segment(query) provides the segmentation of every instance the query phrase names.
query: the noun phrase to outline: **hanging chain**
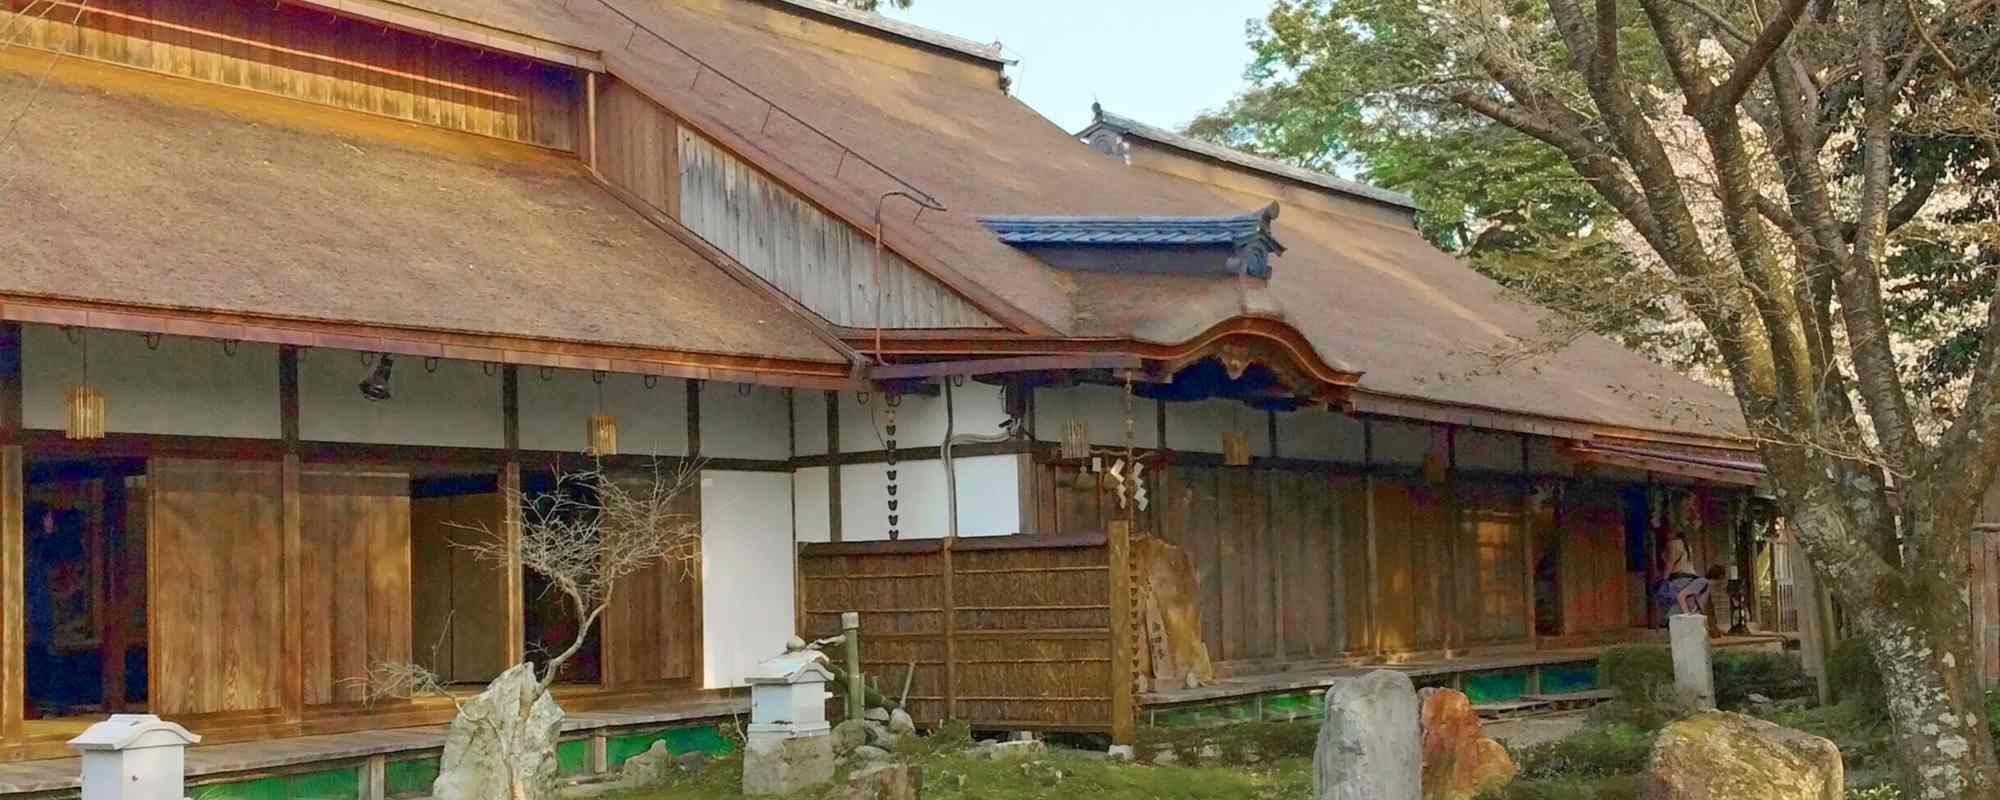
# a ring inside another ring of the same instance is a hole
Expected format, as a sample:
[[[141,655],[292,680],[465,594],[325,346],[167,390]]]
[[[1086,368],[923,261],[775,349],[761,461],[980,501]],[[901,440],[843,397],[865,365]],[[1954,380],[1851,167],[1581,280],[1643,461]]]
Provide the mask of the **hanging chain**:
[[[897,422],[898,407],[900,403],[899,396],[892,394],[885,397],[885,439],[886,461],[885,480],[887,515],[887,535],[890,540],[897,540],[900,536],[899,524]]]

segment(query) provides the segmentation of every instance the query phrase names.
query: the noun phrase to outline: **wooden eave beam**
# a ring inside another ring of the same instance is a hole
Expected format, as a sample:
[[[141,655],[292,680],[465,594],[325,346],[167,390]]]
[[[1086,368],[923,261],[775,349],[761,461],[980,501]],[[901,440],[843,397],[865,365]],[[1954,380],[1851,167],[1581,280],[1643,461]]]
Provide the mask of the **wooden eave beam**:
[[[1396,418],[1581,441],[1604,437],[1623,439],[1638,443],[1671,444],[1750,453],[1748,442],[1736,439],[1599,424],[1493,408],[1449,403],[1376,392],[1357,387],[1351,396],[1351,412],[1363,416]]]
[[[525,34],[385,0],[280,0],[295,5],[329,12],[342,16],[376,23],[421,35],[453,41],[499,52],[600,73],[605,71],[601,54],[593,49]]]
[[[1566,451],[1569,456],[1583,462],[1635,469],[1661,475],[1669,475],[1734,486],[1756,487],[1766,484],[1766,476],[1760,473],[1720,468],[1663,458],[1651,458],[1592,449],[1587,447],[1573,447]]]
[[[701,353],[619,345],[539,339],[525,337],[169,309],[153,309],[97,303],[0,295],[0,321],[20,322],[261,343],[532,366],[819,389],[859,389],[848,364],[750,356]]]
[[[953,376],[976,376],[1015,373],[1068,370],[1140,370],[1146,367],[1144,359],[1128,354],[1066,355],[1010,357],[875,365],[867,368],[866,375],[870,380],[885,380]]]

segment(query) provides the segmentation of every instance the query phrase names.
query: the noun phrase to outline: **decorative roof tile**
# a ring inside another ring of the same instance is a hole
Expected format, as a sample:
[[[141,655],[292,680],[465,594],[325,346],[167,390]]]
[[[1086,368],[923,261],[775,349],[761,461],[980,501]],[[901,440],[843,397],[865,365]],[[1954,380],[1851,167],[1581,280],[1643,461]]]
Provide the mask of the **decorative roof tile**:
[[[1073,216],[1013,215],[983,216],[978,219],[1004,243],[1031,250],[1062,248],[1061,258],[1043,257],[1056,267],[1099,271],[1198,272],[1244,273],[1257,277],[1269,277],[1269,254],[1283,254],[1284,248],[1270,233],[1270,223],[1278,216],[1279,206],[1275,203],[1257,211],[1239,215],[1207,216]],[[1093,258],[1077,249],[1137,248],[1208,248],[1228,251],[1223,260],[1173,259],[1150,264],[1127,257]]]

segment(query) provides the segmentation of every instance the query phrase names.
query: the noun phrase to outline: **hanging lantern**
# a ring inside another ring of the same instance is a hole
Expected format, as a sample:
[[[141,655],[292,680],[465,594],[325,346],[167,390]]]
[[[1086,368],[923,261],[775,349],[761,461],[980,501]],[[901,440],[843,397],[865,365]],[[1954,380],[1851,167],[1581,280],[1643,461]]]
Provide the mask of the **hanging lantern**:
[[[617,437],[617,427],[615,419],[604,411],[603,386],[606,376],[603,371],[594,371],[592,377],[597,393],[596,411],[587,418],[587,443],[586,454],[592,457],[614,456],[618,454]]]
[[[598,412],[588,417],[587,426],[588,446],[586,452],[593,457],[612,456],[617,454],[617,424],[612,416]]]
[[[105,434],[105,400],[103,394],[95,388],[88,385],[76,385],[68,391],[65,405],[66,413],[65,436],[71,440],[91,440],[102,439]]]
[[[1249,443],[1246,434],[1234,431],[1224,431],[1222,435],[1222,444],[1225,466],[1248,466],[1251,460]]]
[[[82,379],[78,384],[71,387],[65,398],[65,437],[71,440],[101,440],[105,434],[105,402],[102,393],[90,384],[87,334],[76,328],[64,328],[64,334],[74,343],[79,345]]]

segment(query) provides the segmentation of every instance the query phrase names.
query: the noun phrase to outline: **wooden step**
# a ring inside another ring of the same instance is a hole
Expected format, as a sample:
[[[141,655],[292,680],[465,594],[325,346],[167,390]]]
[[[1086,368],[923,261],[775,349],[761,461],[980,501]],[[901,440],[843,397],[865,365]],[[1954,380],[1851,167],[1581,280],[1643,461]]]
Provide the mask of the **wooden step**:
[[[1475,704],[1472,709],[1480,717],[1486,719],[1504,719],[1535,715],[1555,711],[1554,704],[1545,701],[1523,698],[1514,700],[1491,703]]]

